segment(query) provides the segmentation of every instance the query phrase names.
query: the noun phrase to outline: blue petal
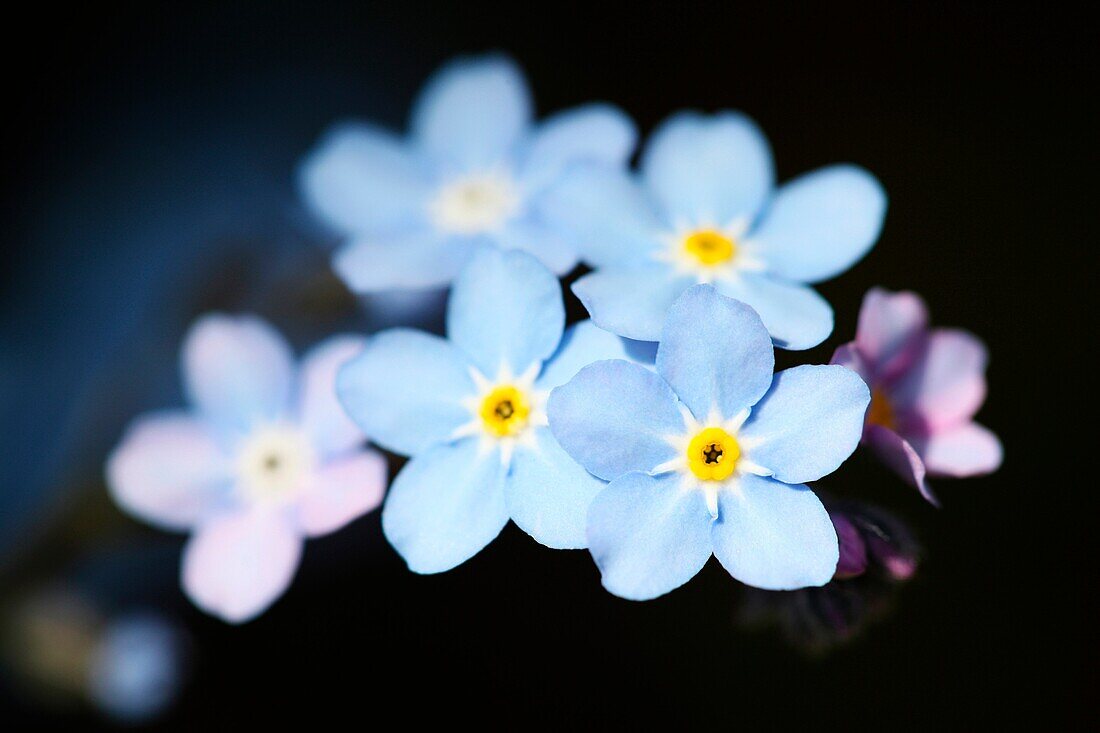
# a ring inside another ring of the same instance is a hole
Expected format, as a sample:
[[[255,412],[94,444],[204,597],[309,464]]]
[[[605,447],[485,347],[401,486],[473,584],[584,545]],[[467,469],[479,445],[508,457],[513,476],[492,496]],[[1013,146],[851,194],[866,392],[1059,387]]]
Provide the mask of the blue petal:
[[[567,382],[582,368],[596,361],[611,359],[621,359],[629,361],[644,361],[635,344],[646,342],[632,342],[599,328],[589,320],[585,320],[568,327],[556,352],[546,363],[543,370],[536,383],[540,390],[549,390]]]
[[[710,285],[696,285],[684,292],[669,310],[657,354],[656,369],[699,420],[705,420],[713,413],[724,419],[731,418],[742,410],[755,404],[764,394],[771,383],[774,366],[774,355],[770,336],[756,312],[743,303],[722,296]]]
[[[864,415],[871,399],[868,387],[855,372],[837,365],[803,365],[777,373],[770,390],[756,406],[741,432],[744,455],[755,463],[771,471],[776,478],[786,483],[800,483],[816,480],[836,470],[854,451],[862,433]]]
[[[659,232],[669,227],[659,220],[644,190],[627,173],[593,166],[574,168],[544,193],[537,203],[543,218],[571,233],[579,245],[582,259],[593,266],[628,265],[646,261],[651,253],[661,246]]]
[[[368,293],[410,289],[425,289],[449,284],[472,256],[476,248],[475,240],[446,236],[427,228],[411,230],[398,235],[357,240],[346,245],[334,257],[333,268],[350,289],[358,293]]]
[[[560,286],[556,278],[533,257],[525,253],[485,247],[479,250],[454,283],[447,310],[447,329],[450,339],[469,356],[473,364],[488,378],[496,377],[503,367],[509,369],[513,376],[524,373],[531,365],[546,359],[554,352],[561,338],[565,319]]]
[[[672,222],[684,221],[690,225],[725,225],[741,217],[752,218],[758,213],[774,185],[774,173],[771,153],[767,140],[753,121],[739,113],[725,112],[710,116],[682,111],[668,119],[653,133],[642,157],[641,167],[645,184],[665,208],[666,217]]]
[[[476,393],[465,356],[451,343],[439,337],[408,329],[391,329],[370,338],[360,355],[340,369],[336,383],[337,394],[348,413],[373,441],[392,451],[407,455],[417,455],[434,444],[448,439],[456,429],[473,418],[460,401]]]
[[[774,279],[762,274],[741,273],[735,280],[718,281],[714,284],[722,294],[740,300],[755,309],[771,335],[776,347],[793,350],[804,350],[817,345],[829,336],[833,328],[833,312],[830,304],[810,287]]]
[[[711,556],[711,520],[702,491],[682,488],[678,474],[656,476],[635,472],[620,477],[607,486],[593,501],[588,512],[587,525],[589,549],[602,575],[602,583],[611,593],[630,600],[648,600],[664,594],[682,585],[695,576]]]
[[[563,450],[548,429],[540,428],[536,430],[536,447],[517,446],[511,462],[511,472],[506,480],[505,494],[510,516],[517,525],[540,543],[555,549],[583,549],[586,545],[586,519],[588,507],[593,499],[607,484],[588,473]]]
[[[456,443],[438,445],[410,460],[395,478],[383,507],[382,524],[385,536],[414,572],[427,574],[450,570],[476,554],[497,536],[508,521],[503,485],[503,469],[499,454],[495,451],[480,453],[478,438],[467,438]]]
[[[304,199],[313,211],[330,226],[347,234],[360,234],[394,230],[424,221],[425,202],[430,194],[428,178],[419,161],[406,143],[389,133],[368,125],[341,125],[330,132],[304,162],[299,171],[298,180]]]
[[[631,119],[618,108],[605,104],[591,104],[562,112],[544,120],[533,137],[521,168],[521,178],[527,192],[537,191],[556,180],[570,167],[584,163],[621,167],[625,165],[637,142],[637,131]]]
[[[640,365],[618,360],[595,362],[584,368],[566,384],[551,391],[547,406],[550,428],[567,453],[594,475],[609,481],[629,471],[651,471],[678,454],[667,438],[683,434],[685,427],[676,397],[665,382],[655,373]]]
[[[412,124],[413,133],[424,150],[434,157],[458,169],[484,168],[498,163],[510,155],[530,124],[532,113],[532,104],[521,70],[510,60],[500,56],[485,56],[477,58],[461,58],[448,63],[427,82],[415,106]]]
[[[737,488],[719,491],[718,516],[712,528],[714,554],[733,577],[748,585],[771,590],[787,590],[827,584],[833,576],[839,557],[838,538],[828,514],[819,499],[806,486],[785,484],[766,477],[745,474],[738,479]]]
[[[807,174],[782,186],[770,204],[766,214],[751,234],[750,241],[771,271],[784,278],[799,282],[817,282],[844,272],[867,253],[879,236],[887,205],[886,195],[880,183],[867,171],[853,165],[836,165]]]
[[[531,254],[556,275],[565,275],[575,267],[578,261],[577,249],[573,240],[545,222],[528,218],[514,221],[507,224],[502,232],[495,237],[497,246],[503,249],[517,249]]]
[[[295,369],[290,348],[280,334],[263,321],[251,316],[234,317],[218,314],[209,314],[199,319],[189,330],[182,350],[183,372],[186,390],[192,402],[207,419],[224,435],[245,433],[260,423],[277,421],[285,416],[293,388]]]
[[[582,277],[573,284],[573,291],[588,311],[592,319],[599,327],[630,339],[642,341],[659,341],[667,310],[681,293],[695,283],[692,278],[676,274],[670,267],[662,265],[633,267],[617,267],[602,269]]]

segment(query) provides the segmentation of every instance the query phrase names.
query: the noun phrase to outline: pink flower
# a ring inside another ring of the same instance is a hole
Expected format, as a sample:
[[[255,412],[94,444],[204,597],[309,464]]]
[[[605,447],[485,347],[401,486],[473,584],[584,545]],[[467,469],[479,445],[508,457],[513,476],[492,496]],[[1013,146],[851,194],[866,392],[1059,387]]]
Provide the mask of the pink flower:
[[[964,477],[989,473],[997,469],[1002,461],[1002,446],[993,432],[971,420],[985,399],[987,351],[981,341],[968,332],[952,329],[929,329],[927,309],[922,299],[912,292],[891,293],[877,288],[869,290],[862,303],[855,340],[838,348],[831,361],[857,371],[872,389],[872,401],[866,415],[863,439],[884,462],[934,504],[938,502],[925,481],[927,477]]]
[[[288,345],[270,326],[257,318],[207,315],[192,326],[182,349],[183,374],[192,409],[145,414],[133,422],[107,462],[107,482],[115,502],[130,514],[165,529],[191,532],[183,557],[182,580],[184,590],[199,608],[237,624],[259,615],[285,591],[298,567],[304,539],[332,532],[379,505],[386,485],[386,463],[379,453],[365,448],[366,438],[338,405],[334,388],[337,369],[362,350],[362,338],[338,335],[316,347],[296,367]]]

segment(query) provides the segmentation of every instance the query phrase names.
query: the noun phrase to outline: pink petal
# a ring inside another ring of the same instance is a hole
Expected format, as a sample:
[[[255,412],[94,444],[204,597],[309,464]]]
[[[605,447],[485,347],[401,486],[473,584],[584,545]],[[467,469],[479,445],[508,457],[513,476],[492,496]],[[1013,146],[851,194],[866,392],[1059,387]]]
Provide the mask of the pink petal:
[[[871,387],[874,383],[870,367],[866,362],[858,350],[854,341],[837,347],[833,355],[830,364],[843,366],[855,372]]]
[[[1002,459],[1002,447],[996,435],[981,425],[971,422],[935,434],[916,442],[930,474],[939,476],[964,477],[990,473],[1000,466]]]
[[[258,423],[278,420],[288,408],[294,373],[293,357],[288,346],[279,334],[265,322],[252,316],[233,317],[220,314],[209,314],[199,319],[192,327],[185,341],[182,354],[185,385],[193,404],[209,419],[221,429],[232,431],[246,431]]]
[[[336,375],[340,367],[360,352],[366,340],[356,336],[343,335],[330,338],[310,351],[302,361],[299,386],[299,423],[312,440],[315,447],[322,455],[335,455],[344,453],[362,444],[366,439],[362,432],[347,415],[337,400],[335,387]]]
[[[970,419],[982,404],[986,395],[985,371],[987,360],[986,350],[981,341],[971,334],[958,330],[940,329],[933,332],[918,358],[892,388],[891,392],[896,410],[915,413],[921,419],[928,433],[957,425]]]
[[[934,505],[939,506],[939,502],[925,481],[926,469],[923,461],[912,445],[896,433],[880,425],[868,425],[863,439],[868,443],[883,462],[909,484],[917,489],[925,499]]]
[[[877,379],[889,380],[905,369],[917,354],[927,331],[928,313],[923,300],[914,292],[901,292],[893,293],[880,288],[872,288],[865,296],[859,314],[856,343],[859,350],[869,361]]]
[[[367,450],[345,458],[340,459],[324,467],[314,475],[313,480],[300,499],[298,505],[298,519],[301,527],[310,536],[318,536],[337,530],[363,514],[379,506],[385,491],[387,479],[387,464],[382,455],[374,450]]]
[[[287,513],[259,508],[221,516],[203,524],[187,543],[183,559],[182,580],[185,592],[199,608],[230,623],[240,623],[251,619],[263,612],[282,594],[292,580],[300,559],[303,543]]]
[[[109,456],[106,469],[108,487],[116,503],[128,513],[164,529],[188,530],[227,500],[232,479],[229,460],[220,449],[207,425],[182,412],[164,412],[141,417],[128,428],[121,442]]]

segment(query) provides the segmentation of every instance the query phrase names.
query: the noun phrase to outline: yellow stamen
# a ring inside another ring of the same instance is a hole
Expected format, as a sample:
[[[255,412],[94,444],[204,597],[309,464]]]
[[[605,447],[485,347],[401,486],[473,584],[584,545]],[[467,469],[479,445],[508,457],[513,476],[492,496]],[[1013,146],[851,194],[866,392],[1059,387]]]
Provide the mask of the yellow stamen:
[[[867,413],[866,420],[868,424],[878,425],[891,430],[896,430],[896,417],[892,405],[882,390],[875,388],[872,392],[871,402]]]
[[[483,400],[479,414],[487,431],[499,437],[511,436],[520,432],[526,427],[530,411],[530,404],[523,392],[510,385],[502,385],[494,388]]]
[[[739,445],[734,437],[721,428],[711,427],[700,431],[690,442],[687,449],[688,466],[696,477],[705,480],[723,480],[732,474],[741,453]]]
[[[718,231],[710,229],[694,231],[684,239],[684,250],[698,260],[701,264],[711,266],[727,262],[735,256],[737,247],[733,239]]]

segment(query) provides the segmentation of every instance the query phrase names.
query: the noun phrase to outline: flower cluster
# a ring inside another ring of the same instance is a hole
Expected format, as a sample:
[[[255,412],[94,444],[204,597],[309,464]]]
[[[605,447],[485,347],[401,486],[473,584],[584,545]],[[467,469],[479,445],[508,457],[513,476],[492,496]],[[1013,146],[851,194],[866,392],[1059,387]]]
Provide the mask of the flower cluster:
[[[519,69],[505,57],[493,56],[452,61],[431,79],[415,104],[407,137],[365,124],[341,125],[325,137],[300,168],[299,186],[310,209],[342,239],[332,267],[354,293],[365,294],[450,287],[444,336],[403,328],[326,340],[295,367],[287,344],[256,317],[203,316],[184,341],[182,366],[192,409],[140,417],[108,460],[107,481],[120,507],[160,527],[192,532],[183,559],[183,588],[200,608],[234,623],[257,616],[286,589],[298,565],[303,539],[334,531],[383,502],[381,529],[415,573],[445,572],[478,554],[510,521],[547,548],[589,550],[610,593],[636,601],[657,597],[689,581],[714,555],[734,579],[763,590],[815,587],[863,572],[877,545],[844,514],[830,513],[807,484],[836,471],[863,440],[929,498],[925,475],[968,475],[996,469],[1001,451],[994,435],[970,420],[984,397],[985,352],[975,338],[956,331],[928,331],[923,303],[913,294],[868,293],[855,341],[838,349],[832,365],[802,365],[775,373],[774,349],[805,350],[829,338],[835,321],[831,307],[810,285],[845,272],[878,240],[886,209],[886,194],[871,173],[852,165],[829,166],[777,186],[769,143],[751,119],[733,112],[675,114],[649,137],[636,173],[628,168],[638,135],[628,116],[608,104],[585,105],[534,124],[531,98]],[[571,287],[592,318],[567,326],[561,282],[580,262],[590,267]],[[366,441],[408,458],[386,493],[386,462]]]

